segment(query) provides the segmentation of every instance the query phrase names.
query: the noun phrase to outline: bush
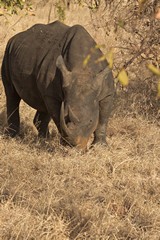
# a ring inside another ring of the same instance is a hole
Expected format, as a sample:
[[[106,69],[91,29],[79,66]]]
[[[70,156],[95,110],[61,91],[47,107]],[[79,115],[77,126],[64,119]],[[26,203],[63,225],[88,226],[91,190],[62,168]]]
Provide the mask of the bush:
[[[16,13],[17,15],[17,9],[20,8],[18,9],[23,9],[26,2],[26,0],[0,0],[0,7],[6,8],[7,10],[11,12],[11,14],[12,14]]]

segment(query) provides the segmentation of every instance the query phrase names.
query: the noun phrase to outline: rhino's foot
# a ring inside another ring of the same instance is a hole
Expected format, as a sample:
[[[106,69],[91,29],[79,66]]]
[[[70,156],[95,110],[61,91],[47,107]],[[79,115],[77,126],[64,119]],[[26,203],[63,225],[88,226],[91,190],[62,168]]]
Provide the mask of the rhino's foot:
[[[106,137],[106,124],[100,124],[100,122],[95,132],[94,133],[94,139],[92,144],[94,145],[95,144],[104,145],[102,146],[107,146]]]
[[[38,133],[38,138],[41,139],[45,139],[43,140],[48,139],[50,139],[51,136],[50,133],[44,133],[46,134]]]
[[[62,136],[60,139],[60,144],[63,146],[71,146]]]
[[[44,132],[40,132],[39,130],[38,137],[42,139],[43,139],[47,138],[46,139],[50,138],[50,134],[49,129],[46,133],[46,131]]]
[[[99,138],[101,139],[95,138],[92,143],[92,146],[97,145],[101,145],[105,147],[108,146],[106,139],[107,138]]]
[[[8,127],[4,129],[4,133],[6,137],[10,137],[13,138],[19,134],[19,129],[15,129]]]

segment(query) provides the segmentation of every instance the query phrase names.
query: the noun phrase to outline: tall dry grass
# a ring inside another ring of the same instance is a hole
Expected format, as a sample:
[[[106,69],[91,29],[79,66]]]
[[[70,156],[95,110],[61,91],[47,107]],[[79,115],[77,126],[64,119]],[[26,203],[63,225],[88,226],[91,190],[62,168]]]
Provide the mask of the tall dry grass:
[[[159,171],[160,147],[160,130],[156,123],[151,123],[140,117],[134,118],[131,116],[114,116],[109,123],[108,132],[108,148],[97,146],[84,154],[79,153],[74,149],[67,147],[62,147],[59,143],[59,137],[55,129],[53,130],[52,139],[41,142],[37,139],[35,130],[32,125],[32,117],[33,113],[27,105],[22,104],[21,111],[22,118],[21,136],[14,139],[6,139],[3,134],[1,124],[0,147],[1,158],[0,163],[0,239],[6,240],[11,239],[65,239],[136,239],[156,240],[160,238],[160,210],[159,206],[160,186]],[[4,96],[2,93],[0,102],[4,102]],[[1,117],[1,123],[4,122],[4,117]],[[52,123],[51,128],[55,128]]]
[[[160,166],[159,162],[160,156],[160,131],[158,119],[159,102],[155,102],[156,90],[151,88],[147,79],[145,84],[141,83],[129,90],[118,98],[116,111],[110,120],[108,128],[108,147],[97,146],[89,150],[84,154],[68,147],[61,146],[59,142],[59,136],[53,123],[50,124],[52,138],[41,142],[37,137],[37,133],[32,123],[34,111],[22,102],[21,106],[21,135],[14,139],[6,138],[3,134],[6,120],[5,111],[5,98],[3,88],[0,80],[0,240],[74,240],[158,240],[160,235]],[[72,24],[77,23],[84,25],[99,42],[107,41],[107,48],[116,44],[115,37],[119,36],[118,43],[123,43],[123,39],[129,39],[123,29],[118,28],[116,34],[112,29],[114,22],[111,17],[112,13],[123,15],[121,11],[105,8],[100,12],[90,14],[89,10],[86,6],[77,8],[73,4],[70,11],[65,11],[66,23]],[[1,60],[6,42],[12,35],[29,27],[34,23],[41,22],[46,23],[50,12],[49,20],[54,20],[55,16],[54,9],[50,7],[51,1],[36,1],[38,5],[35,11],[26,13],[22,11],[19,16],[1,16],[0,55]],[[141,76],[146,79],[144,67],[133,65],[130,71],[139,82]],[[116,55],[115,61],[117,64],[126,60],[126,56]],[[104,18],[109,25],[111,33],[107,32],[108,26],[104,24]],[[124,4],[125,0],[121,6],[125,9]],[[153,79],[155,88],[156,80]],[[110,22],[108,22],[107,16],[109,16]]]

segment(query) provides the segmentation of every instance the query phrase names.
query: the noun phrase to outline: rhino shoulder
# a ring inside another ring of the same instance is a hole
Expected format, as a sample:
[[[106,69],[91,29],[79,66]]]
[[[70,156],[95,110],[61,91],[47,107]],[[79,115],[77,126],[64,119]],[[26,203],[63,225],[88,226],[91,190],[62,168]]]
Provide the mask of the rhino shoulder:
[[[72,31],[76,33],[77,32],[88,32],[86,30],[82,25],[76,24],[77,25],[73,25],[70,29]]]

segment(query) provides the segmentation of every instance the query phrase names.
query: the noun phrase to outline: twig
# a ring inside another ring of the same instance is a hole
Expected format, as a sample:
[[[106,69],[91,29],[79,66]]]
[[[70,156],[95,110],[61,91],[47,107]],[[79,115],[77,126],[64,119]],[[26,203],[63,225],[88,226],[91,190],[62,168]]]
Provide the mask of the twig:
[[[48,16],[48,20],[47,23],[49,24],[51,19],[51,15],[53,4],[52,2],[50,5]]]
[[[12,29],[23,17],[22,15],[16,22],[7,29],[7,33],[6,33],[3,38],[4,40],[10,31],[10,29]],[[4,44],[5,43],[1,44],[4,45]]]
[[[11,25],[9,29],[13,28],[23,17],[22,15],[12,26]]]
[[[128,61],[123,65],[124,70],[125,69],[130,65],[132,64],[134,60],[140,56],[142,54],[143,50],[139,51]]]

